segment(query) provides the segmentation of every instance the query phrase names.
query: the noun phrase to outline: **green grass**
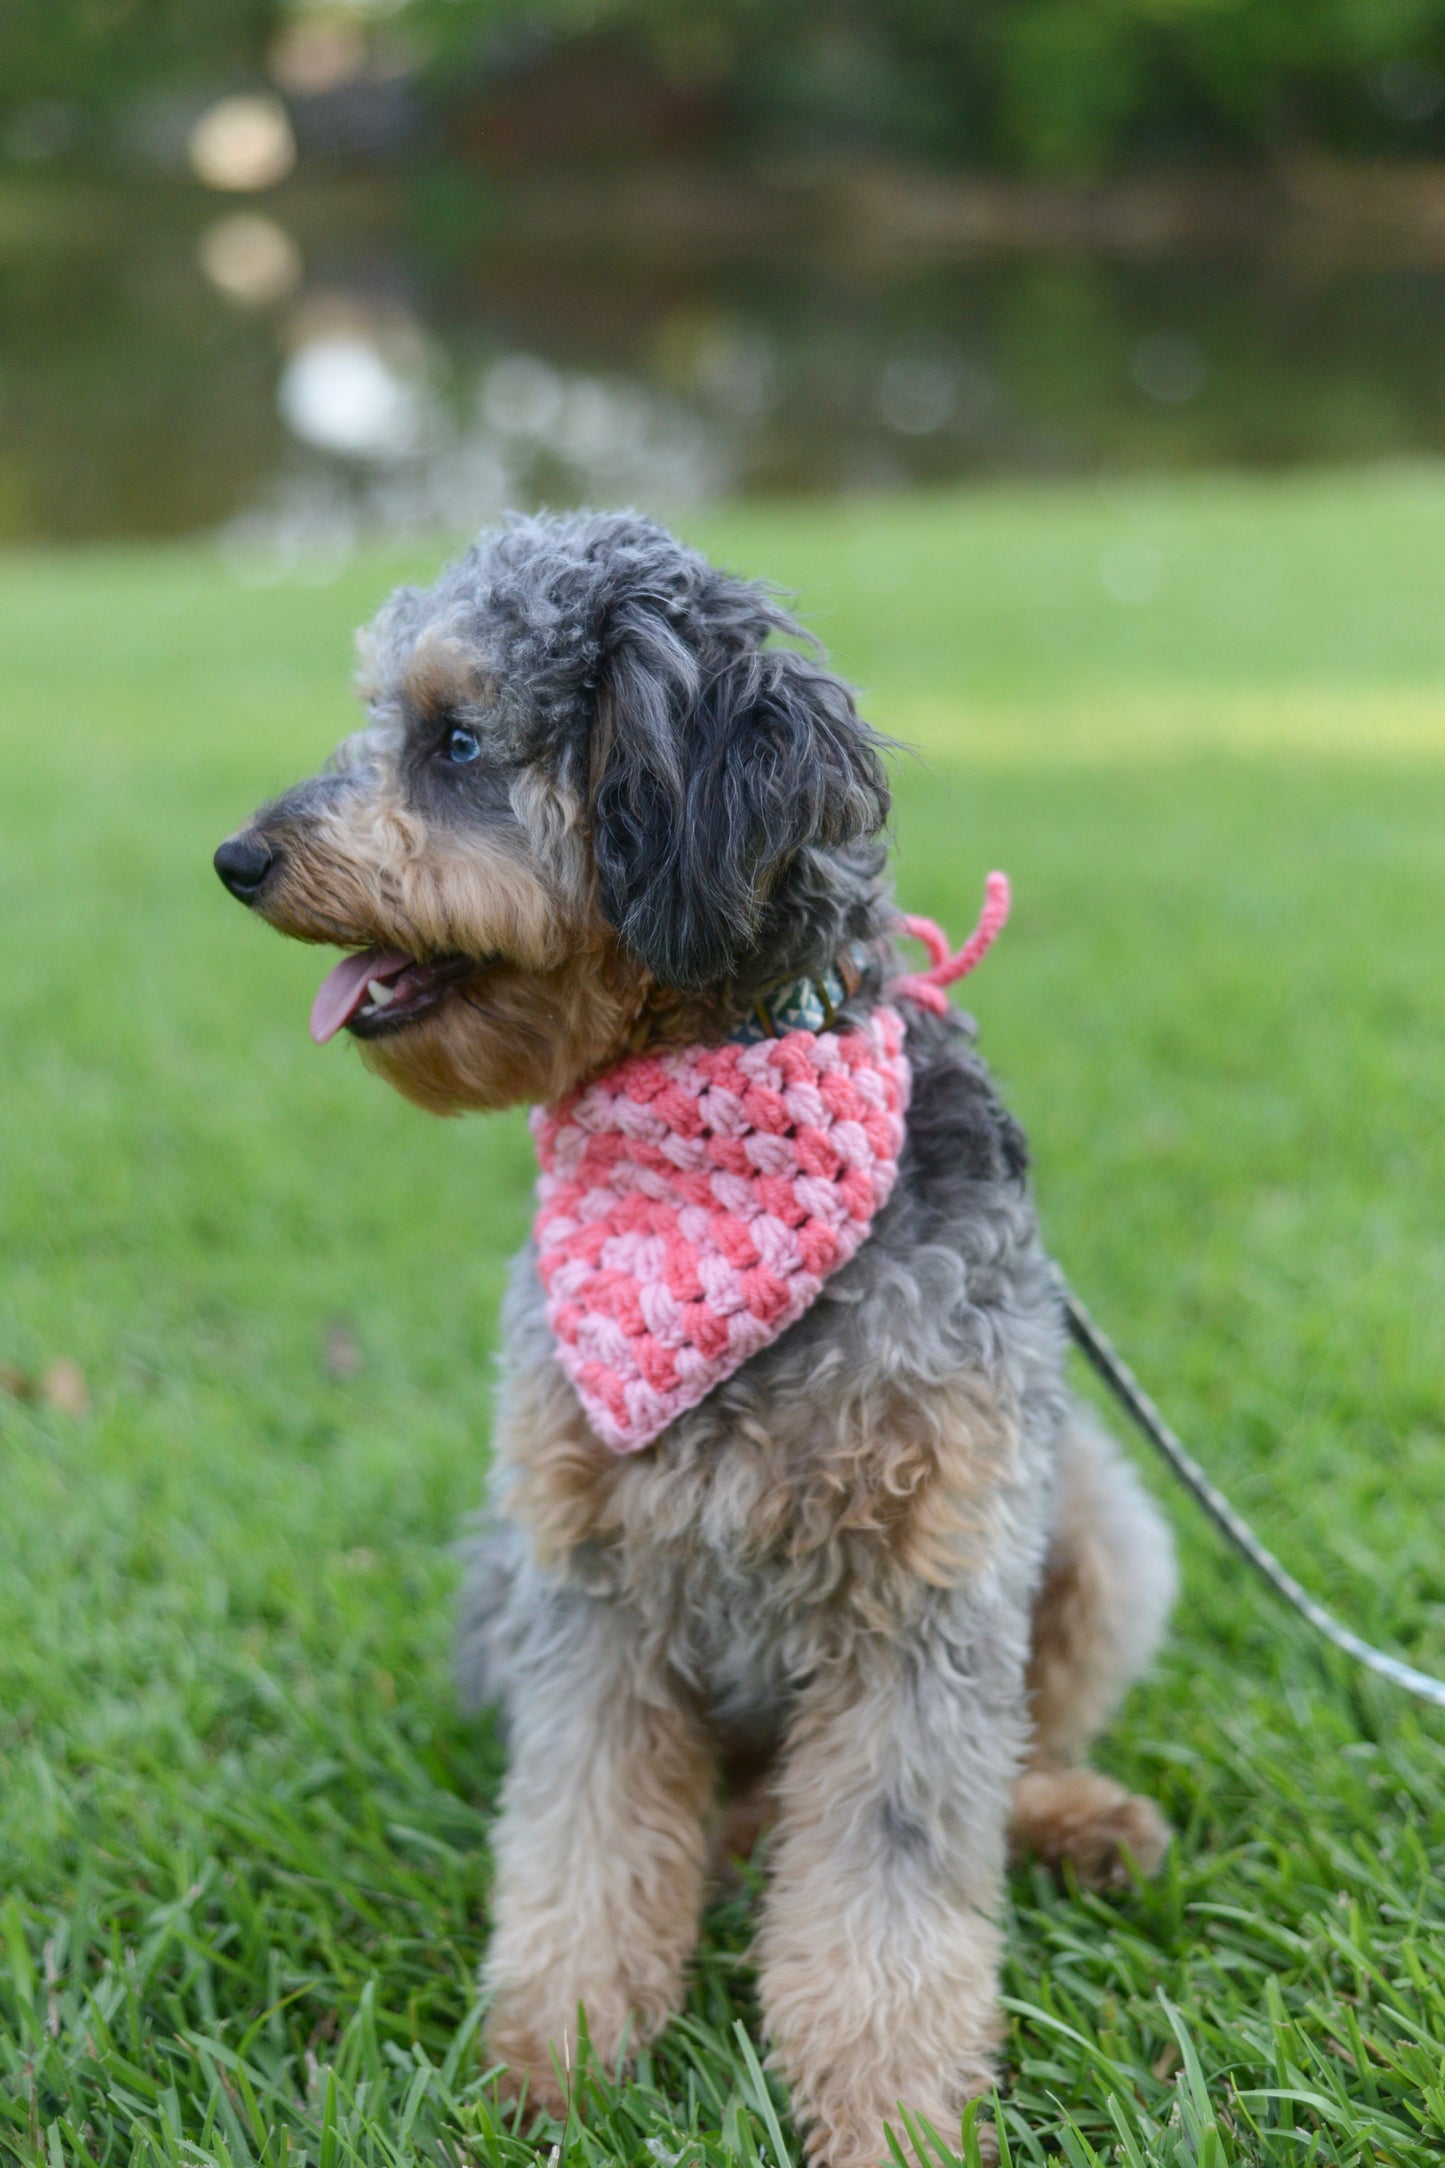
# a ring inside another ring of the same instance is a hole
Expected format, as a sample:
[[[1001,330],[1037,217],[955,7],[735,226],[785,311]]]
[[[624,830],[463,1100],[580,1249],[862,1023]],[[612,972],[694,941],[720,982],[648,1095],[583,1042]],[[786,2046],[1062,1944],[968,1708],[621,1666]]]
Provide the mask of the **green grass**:
[[[0,1396],[0,2152],[28,2162],[447,2163],[738,2161],[792,2154],[785,2102],[742,2044],[755,2026],[742,1898],[710,1912],[686,2017],[624,2083],[590,2072],[567,2129],[498,2108],[473,2044],[499,1748],[454,1711],[447,1673],[453,1532],[482,1489],[496,1295],[528,1213],[529,1151],[520,1119],[431,1123],[304,1032],[319,959],[270,938],[224,898],[206,863],[213,845],[260,796],[309,766],[347,725],[348,634],[402,566],[362,562],[329,588],[246,589],[200,550],[12,562],[0,587],[4,987],[0,1160],[0,1364],[33,1376],[66,1357],[89,1381],[89,1413]],[[1292,1567],[1368,1634],[1445,1667],[1445,1253],[1440,1085],[1445,989],[1445,482],[1405,476],[727,513],[701,537],[738,564],[794,584],[881,722],[919,743],[897,793],[901,893],[961,933],[992,863],[1014,875],[1016,920],[971,991],[987,1051],[1032,1135],[1045,1225],[1078,1285],[1191,1441]],[[1324,1658],[1165,1490],[1184,1540],[1186,1590],[1169,1652],[1105,1744],[1107,1766],[1163,1798],[1180,1838],[1159,1882],[1110,1901],[1014,1878],[1003,2118],[1015,2162],[1428,2164],[1445,2146],[1445,1720]],[[1156,594],[1119,604],[1120,564]],[[364,1367],[334,1376],[338,1327]]]

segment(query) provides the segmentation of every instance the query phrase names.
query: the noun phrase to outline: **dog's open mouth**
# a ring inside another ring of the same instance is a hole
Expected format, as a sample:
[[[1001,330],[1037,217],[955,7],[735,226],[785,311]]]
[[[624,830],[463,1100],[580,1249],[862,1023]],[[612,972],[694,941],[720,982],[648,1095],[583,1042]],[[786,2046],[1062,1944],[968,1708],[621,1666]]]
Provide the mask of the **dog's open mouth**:
[[[372,948],[345,955],[329,972],[317,992],[310,1016],[310,1035],[319,1046],[325,1044],[344,1027],[360,1038],[375,1038],[413,1023],[439,1006],[460,981],[480,968],[471,958],[452,956],[424,961],[394,949]]]

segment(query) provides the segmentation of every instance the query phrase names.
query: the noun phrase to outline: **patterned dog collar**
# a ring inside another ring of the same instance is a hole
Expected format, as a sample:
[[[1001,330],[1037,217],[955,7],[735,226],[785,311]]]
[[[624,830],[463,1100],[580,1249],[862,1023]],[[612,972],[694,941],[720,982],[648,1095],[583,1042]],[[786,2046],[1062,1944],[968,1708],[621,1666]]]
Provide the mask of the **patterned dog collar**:
[[[752,1017],[744,1020],[729,1036],[728,1044],[751,1045],[767,1039],[780,1039],[792,1030],[805,1030],[815,1034],[831,1029],[849,993],[841,970],[835,965],[818,977],[799,979],[756,998]]]

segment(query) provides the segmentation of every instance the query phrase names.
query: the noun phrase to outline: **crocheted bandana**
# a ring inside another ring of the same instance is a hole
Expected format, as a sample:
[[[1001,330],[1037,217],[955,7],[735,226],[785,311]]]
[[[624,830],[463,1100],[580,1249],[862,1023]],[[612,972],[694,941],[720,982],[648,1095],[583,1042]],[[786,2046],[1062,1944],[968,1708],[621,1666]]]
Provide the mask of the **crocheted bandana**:
[[[804,1313],[830,1275],[854,1255],[896,1183],[910,1080],[900,1015],[880,1007],[858,1028],[816,1034],[803,1028],[757,1044],[685,1049],[629,1058],[568,1101],[535,1112],[531,1121],[541,1167],[535,1228],[538,1266],[557,1355],[596,1434],[618,1453],[641,1448]]]
[[[902,1016],[884,1003],[858,1025],[818,1032],[801,1027],[755,1043],[675,1049],[630,1057],[557,1105],[536,1109],[530,1119],[541,1169],[534,1232],[547,1319],[561,1364],[597,1437],[619,1454],[639,1450],[800,1317],[863,1242],[896,1183],[911,1081]],[[957,957],[930,921],[904,921],[934,956],[933,970],[896,982],[893,991],[931,1009],[947,1006],[942,987],[980,960],[1008,914],[1007,882],[993,874],[980,927]]]

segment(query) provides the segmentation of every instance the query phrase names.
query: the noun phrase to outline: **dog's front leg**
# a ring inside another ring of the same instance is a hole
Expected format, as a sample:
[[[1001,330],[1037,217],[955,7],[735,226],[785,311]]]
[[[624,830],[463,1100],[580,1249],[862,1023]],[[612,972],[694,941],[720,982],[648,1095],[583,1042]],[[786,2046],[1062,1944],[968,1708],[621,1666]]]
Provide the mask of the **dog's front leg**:
[[[1023,1617],[960,1623],[943,1598],[933,1621],[903,1642],[865,1645],[841,1676],[832,1674],[804,1707],[786,1749],[778,1783],[779,1815],[769,1859],[770,1887],[759,1950],[763,2012],[813,2163],[832,2168],[870,2168],[886,2156],[885,2118],[904,2138],[898,2104],[928,2118],[946,2141],[956,2142],[961,2107],[991,2080],[998,2029],[996,1983],[1007,1808],[1022,1735]]]
[[[493,1843],[496,1871],[493,1936],[482,1979],[492,1998],[487,2046],[535,2102],[561,2113],[565,2091],[553,2067],[575,2064],[578,2007],[585,2010],[589,2036],[600,2059],[611,2065],[625,2044],[653,2036],[679,2006],[685,1965],[695,1942],[707,1855],[703,1823],[713,1787],[713,1763],[699,1725],[666,1675],[642,1656],[613,1605],[554,1591],[533,1623],[514,1683],[512,1757]]]

